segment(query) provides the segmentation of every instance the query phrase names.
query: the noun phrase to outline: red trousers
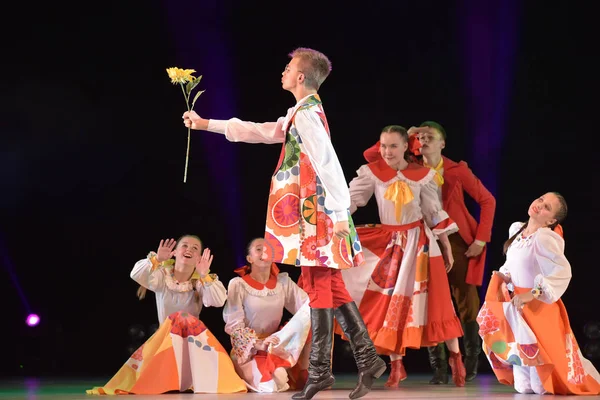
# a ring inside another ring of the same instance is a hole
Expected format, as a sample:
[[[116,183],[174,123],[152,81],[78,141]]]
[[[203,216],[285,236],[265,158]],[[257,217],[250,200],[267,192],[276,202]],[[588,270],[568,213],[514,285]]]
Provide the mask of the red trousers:
[[[337,308],[349,302],[353,301],[346,288],[340,270],[335,268],[313,266],[307,267],[301,266],[301,282],[300,286],[307,292],[310,302],[309,304],[311,308]]]

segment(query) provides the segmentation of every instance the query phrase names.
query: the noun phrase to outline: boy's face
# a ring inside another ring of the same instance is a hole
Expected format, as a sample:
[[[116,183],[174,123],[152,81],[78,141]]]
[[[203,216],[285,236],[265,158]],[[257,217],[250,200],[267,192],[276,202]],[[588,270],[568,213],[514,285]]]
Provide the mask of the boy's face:
[[[420,152],[425,156],[439,154],[441,154],[442,150],[445,146],[445,142],[442,137],[441,133],[435,128],[429,128],[426,132],[422,132],[418,134],[418,138],[422,145]]]
[[[300,61],[298,57],[294,57],[286,66],[282,74],[282,78],[281,80],[282,84],[282,88],[289,91],[295,88],[304,81],[304,74],[300,68]]]

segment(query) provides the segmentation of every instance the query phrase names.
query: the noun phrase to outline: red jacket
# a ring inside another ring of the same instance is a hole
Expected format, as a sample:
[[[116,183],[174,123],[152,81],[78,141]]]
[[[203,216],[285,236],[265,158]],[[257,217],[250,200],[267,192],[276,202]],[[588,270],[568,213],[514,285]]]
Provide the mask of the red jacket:
[[[495,198],[484,186],[480,180],[473,174],[465,161],[457,163],[443,156],[443,174],[444,182],[442,189],[443,208],[457,224],[459,228],[458,233],[469,246],[476,240],[487,242],[491,241],[491,233],[496,204]],[[485,267],[486,246],[480,256],[470,259],[465,283],[481,286]],[[467,209],[464,198],[465,191],[480,205],[479,225]]]

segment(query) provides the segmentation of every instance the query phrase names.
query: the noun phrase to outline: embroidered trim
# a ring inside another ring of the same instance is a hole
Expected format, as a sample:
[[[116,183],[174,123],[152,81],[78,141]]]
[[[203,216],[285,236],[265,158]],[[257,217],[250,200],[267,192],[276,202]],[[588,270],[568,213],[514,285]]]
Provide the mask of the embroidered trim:
[[[198,280],[197,288],[202,286],[207,287],[211,286],[214,281],[218,280],[218,276],[216,274],[212,273],[208,273],[205,277],[201,277]]]
[[[511,248],[513,245],[517,248],[520,248],[532,246],[533,240],[539,230],[536,230],[535,232],[530,235],[526,237],[524,237],[522,232],[518,234],[514,241],[511,244]]]
[[[207,275],[204,279],[210,278],[210,282],[203,282],[201,278],[197,280],[195,289],[191,280],[180,282],[174,277],[173,272],[173,267],[164,267],[162,270],[165,276],[165,283],[168,288],[169,289],[175,292],[188,292],[194,290],[199,290],[203,287],[207,287],[211,286],[214,282],[218,280],[218,276],[215,274],[211,274]]]
[[[441,221],[432,228],[431,227],[432,232],[436,235],[443,233],[451,234],[457,232],[459,229],[457,224],[450,218],[445,210],[441,210],[436,213],[435,217],[440,218],[440,213],[443,218],[445,213],[446,217],[441,220]]]
[[[534,290],[535,290],[540,292],[539,296],[536,297],[536,299],[540,300],[543,298],[547,298],[551,293],[551,288],[546,285],[545,284],[545,280],[543,276],[544,275],[538,274],[534,279],[534,285],[532,290],[532,294]]]
[[[246,327],[241,327],[234,330],[231,335],[232,351],[240,364],[246,363],[256,352],[254,347],[258,339],[257,335],[253,329]]]
[[[180,282],[174,278],[172,268],[163,268],[163,272],[165,276],[165,283],[168,288],[169,289],[175,292],[188,292],[194,290],[194,288],[191,281]],[[201,285],[200,281],[197,283]]]

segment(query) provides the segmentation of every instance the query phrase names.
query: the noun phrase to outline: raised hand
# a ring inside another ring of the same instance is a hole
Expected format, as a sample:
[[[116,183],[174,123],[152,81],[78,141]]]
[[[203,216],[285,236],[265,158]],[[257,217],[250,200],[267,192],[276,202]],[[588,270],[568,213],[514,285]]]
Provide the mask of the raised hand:
[[[176,245],[176,239],[164,239],[160,241],[159,246],[156,253],[157,253],[156,258],[158,262],[162,262],[167,260],[171,258],[175,253],[174,249]]]
[[[407,134],[410,136],[414,134],[417,134],[418,128],[419,127],[412,126],[408,129]]]
[[[213,257],[211,254],[210,249],[206,248],[203,252],[201,257],[200,260],[196,266],[196,269],[200,275],[201,276],[205,276],[208,272],[213,259]]]
[[[418,140],[421,140],[423,135],[429,134],[433,134],[433,132],[434,132],[432,128],[427,126],[420,127],[416,127],[412,126],[407,132],[408,136],[417,135]]]

